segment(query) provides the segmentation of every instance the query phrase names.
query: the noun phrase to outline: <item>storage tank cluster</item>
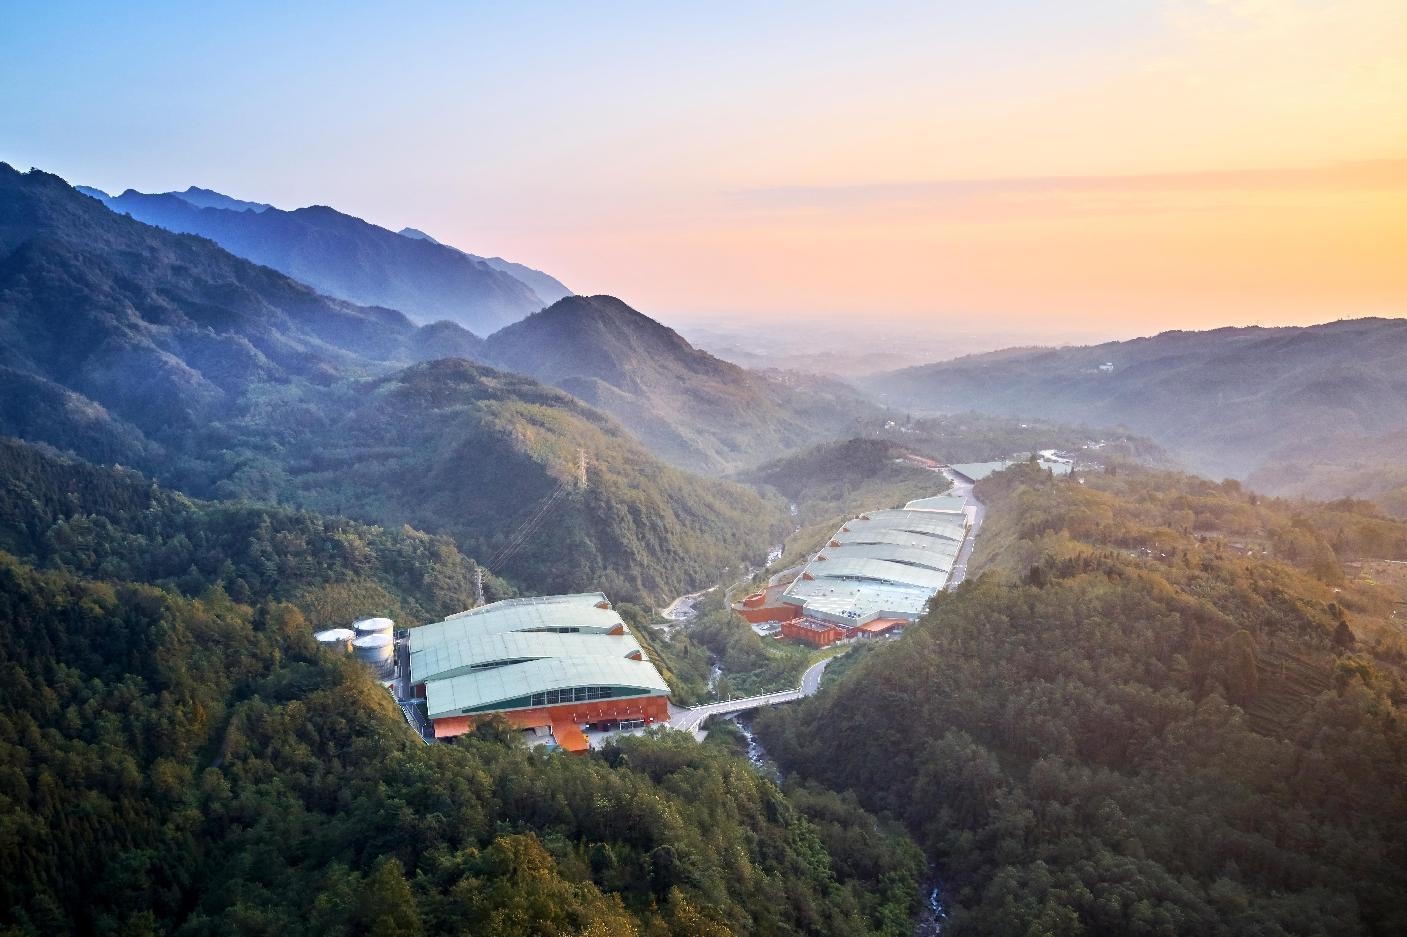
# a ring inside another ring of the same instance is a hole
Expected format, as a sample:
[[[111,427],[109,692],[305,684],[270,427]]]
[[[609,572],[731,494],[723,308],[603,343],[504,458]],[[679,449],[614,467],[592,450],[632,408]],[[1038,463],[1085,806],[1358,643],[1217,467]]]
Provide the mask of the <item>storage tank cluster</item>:
[[[389,676],[393,669],[394,647],[394,623],[391,619],[383,617],[373,617],[357,621],[352,625],[356,635],[352,643],[353,651],[356,658],[370,667],[381,676]]]
[[[338,650],[343,654],[352,654],[358,660],[368,665],[381,677],[390,676],[393,670],[394,652],[394,621],[384,617],[372,617],[354,622],[351,628],[333,628],[316,633],[315,637],[321,646]]]

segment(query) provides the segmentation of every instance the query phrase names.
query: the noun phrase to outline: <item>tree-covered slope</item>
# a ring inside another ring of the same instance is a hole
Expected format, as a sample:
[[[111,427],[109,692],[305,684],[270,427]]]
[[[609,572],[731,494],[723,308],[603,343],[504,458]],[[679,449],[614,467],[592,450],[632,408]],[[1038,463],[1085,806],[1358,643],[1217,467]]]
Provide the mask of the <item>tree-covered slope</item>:
[[[903,370],[866,379],[867,388],[885,393],[892,405],[939,411],[970,409],[997,414],[1046,418],[1098,426],[1124,426],[1167,447],[1204,475],[1244,477],[1260,469],[1277,490],[1291,492],[1296,464],[1344,464],[1359,447],[1367,453],[1395,439],[1389,452],[1376,454],[1378,464],[1393,465],[1407,459],[1407,370],[1407,319],[1357,319],[1304,328],[1231,328],[1202,332],[1170,332],[1147,338],[1085,347],[1007,351]],[[1334,490],[1335,495],[1365,492]]]
[[[0,438],[0,548],[44,568],[58,568],[83,577],[148,583],[196,595],[218,587],[239,602],[262,597],[296,604],[313,627],[341,626],[371,614],[387,615],[408,626],[441,617],[474,605],[476,565],[445,536],[433,537],[407,527],[383,528],[310,512],[248,503],[197,501],[159,486],[130,469],[97,467],[18,440]],[[504,593],[504,584],[490,575],[486,587],[490,598]]]
[[[407,237],[326,206],[313,206],[286,211],[269,206],[260,211],[192,203],[185,193],[146,194],[130,190],[103,201],[112,210],[170,231],[196,234],[211,240],[235,255],[272,268],[331,296],[359,304],[395,308],[422,324],[445,319],[484,335],[542,308],[548,302],[515,275],[483,260],[430,240]]]
[[[426,746],[409,730],[392,700],[357,663],[319,650],[300,611],[257,594],[241,605],[217,590],[197,599],[135,583],[83,581],[65,572],[42,572],[0,552],[0,923],[14,934],[327,935],[331,934],[598,935],[901,935],[906,933],[920,868],[912,847],[843,798],[801,790],[793,801],[739,758],[689,740],[627,739],[602,754],[583,757],[527,751],[492,727],[455,745]]]
[[[1342,507],[1299,513],[1225,485],[1126,470],[1063,481],[1023,465],[977,486],[990,508],[975,561],[986,573],[937,598],[928,617],[896,643],[874,649],[816,699],[759,719],[764,741],[785,766],[901,817],[936,862],[952,912],[946,934],[1397,934],[1407,928],[1401,896],[1407,887],[1407,738],[1401,624],[1382,619],[1378,585],[1345,579],[1333,542],[1349,551],[1366,549],[1370,527]]]
[[[762,559],[783,531],[784,504],[735,483],[702,479],[660,463],[608,417],[561,392],[525,378],[458,360],[426,363],[376,381],[330,391],[313,425],[296,413],[291,424],[268,423],[273,435],[244,442],[240,466],[220,489],[226,495],[259,495],[384,523],[408,523],[431,532],[446,533],[496,571],[544,592],[602,588],[618,600],[660,600],[716,582],[725,572]],[[502,553],[540,512],[540,519],[518,549]],[[580,455],[587,461],[585,487],[577,482]]]
[[[696,470],[719,472],[741,468],[788,450],[837,435],[874,408],[840,390],[811,385],[801,392],[789,386],[783,377],[771,377],[741,368],[693,347],[676,332],[610,296],[576,296],[565,299],[490,336],[483,347],[483,359],[496,366],[532,376],[555,385],[614,416],[659,455],[673,463]]]
[[[822,444],[764,464],[739,476],[742,480],[776,490],[796,506],[797,523],[810,524],[869,509],[899,506],[911,500],[941,493],[951,485],[945,477],[906,458],[908,450],[894,442],[878,439],[857,438]]]

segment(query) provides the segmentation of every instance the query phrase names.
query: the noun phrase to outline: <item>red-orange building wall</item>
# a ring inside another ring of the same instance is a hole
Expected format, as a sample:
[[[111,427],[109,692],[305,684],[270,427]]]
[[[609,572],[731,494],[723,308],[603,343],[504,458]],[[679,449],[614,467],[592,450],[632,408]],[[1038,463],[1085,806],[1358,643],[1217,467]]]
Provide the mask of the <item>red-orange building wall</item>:
[[[669,721],[668,700],[666,696],[643,696],[628,698],[563,704],[514,710],[475,717],[467,716],[447,717],[433,720],[436,738],[447,738],[464,734],[472,730],[475,718],[484,719],[499,717],[520,728],[533,728],[561,723],[584,724],[603,721],[640,719],[649,724]]]
[[[783,637],[799,639],[820,647],[826,647],[846,637],[846,632],[838,626],[806,622],[802,619],[782,622],[781,633]]]

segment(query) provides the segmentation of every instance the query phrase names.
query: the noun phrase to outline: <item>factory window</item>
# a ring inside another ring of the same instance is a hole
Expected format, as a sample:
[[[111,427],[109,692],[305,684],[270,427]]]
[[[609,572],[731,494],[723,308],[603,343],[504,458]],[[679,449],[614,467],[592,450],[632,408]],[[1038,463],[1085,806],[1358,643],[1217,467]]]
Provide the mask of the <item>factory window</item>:
[[[551,690],[534,694],[530,697],[530,705],[535,706],[555,705],[567,703],[608,699],[613,696],[612,688],[608,686],[584,686]]]

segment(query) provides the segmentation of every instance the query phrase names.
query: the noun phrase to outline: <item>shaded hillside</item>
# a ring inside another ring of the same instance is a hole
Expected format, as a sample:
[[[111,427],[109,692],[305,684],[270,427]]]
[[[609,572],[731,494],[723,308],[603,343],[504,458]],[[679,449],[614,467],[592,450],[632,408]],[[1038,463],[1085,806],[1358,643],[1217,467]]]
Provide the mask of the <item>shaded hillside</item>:
[[[856,415],[874,410],[841,390],[810,382],[803,391],[788,385],[785,375],[764,376],[725,362],[693,347],[674,331],[610,296],[571,297],[490,336],[483,349],[485,360],[498,367],[530,375],[556,385],[616,417],[661,457],[691,469],[719,472],[737,469],[793,448],[835,436],[852,423]]]
[[[244,261],[199,238],[172,235],[115,214],[73,191],[60,178],[35,171],[23,175],[0,163],[0,388],[7,403],[0,406],[7,421],[0,429],[78,448],[97,457],[152,465],[165,446],[236,410],[248,388],[324,384],[345,374],[387,369],[414,359],[417,328],[397,311],[354,306],[328,298],[274,271]],[[14,405],[19,398],[44,407],[43,411]]]
[[[865,385],[894,406],[933,411],[973,410],[1006,415],[1041,417],[1098,426],[1122,425],[1167,447],[1205,475],[1245,477],[1261,469],[1274,474],[1277,462],[1332,462],[1360,446],[1372,447],[1407,428],[1407,319],[1359,319],[1305,328],[1254,328],[1165,333],[1158,336],[1088,347],[1030,350],[974,356],[869,378]],[[1407,458],[1407,450],[1398,443],[1388,456],[1400,462]]]
[[[320,397],[315,426],[296,414],[289,424],[271,418],[260,434],[240,442],[241,463],[220,486],[221,494],[271,497],[384,523],[408,523],[428,531],[448,533],[475,556],[489,562],[560,488],[536,533],[495,570],[544,592],[602,588],[615,598],[661,600],[718,581],[726,568],[760,561],[783,529],[784,505],[734,483],[701,479],[660,463],[610,419],[566,394],[523,377],[457,360],[429,362],[366,385],[348,385]],[[579,449],[587,456],[587,486],[579,489],[576,482]]]
[[[270,206],[261,211],[194,205],[185,193],[145,194],[130,190],[104,201],[112,210],[170,231],[197,234],[210,239],[237,256],[271,267],[328,295],[356,303],[398,309],[419,323],[447,319],[483,335],[541,308],[546,304],[531,288],[511,274],[457,250],[431,241],[409,238],[325,206],[312,206],[287,212]]]
[[[122,462],[199,497],[242,497],[304,505],[393,526],[406,522],[454,536],[462,546],[487,561],[528,521],[562,478],[574,475],[578,447],[598,466],[587,489],[543,517],[513,556],[496,566],[526,589],[612,589],[614,598],[661,599],[711,583],[772,543],[783,510],[739,486],[705,482],[659,464],[609,418],[533,381],[450,360],[389,378],[407,363],[446,346],[472,352],[478,340],[450,322],[418,329],[396,311],[358,307],[327,298],[276,272],[235,257],[205,239],[168,233],[114,213],[44,173],[19,174],[5,167],[0,179],[0,432],[49,443],[94,461]]]
[[[1367,438],[1353,433],[1333,434],[1325,444],[1314,447],[1311,458],[1287,457],[1268,461],[1256,469],[1246,480],[1259,490],[1295,497],[1322,498],[1335,496],[1372,499],[1396,517],[1407,518],[1407,429]]]
[[[145,582],[197,596],[216,586],[241,603],[263,598],[295,603],[314,628],[341,625],[372,614],[388,615],[405,625],[442,617],[474,605],[476,563],[462,555],[448,537],[432,537],[406,527],[382,528],[309,512],[247,503],[196,501],[160,487],[129,469],[97,467],[18,440],[0,438],[0,548],[45,568],[59,568],[83,577]],[[490,598],[505,595],[502,583],[489,576],[486,588]]]
[[[543,271],[499,257],[485,257],[461,251],[466,256],[512,276],[531,288],[545,306],[567,297],[574,295],[573,291],[560,281]],[[405,237],[423,240],[438,244],[443,244],[424,232],[414,228],[406,227],[397,232]]]
[[[813,700],[759,717],[760,735],[785,768],[854,794],[868,807],[901,816],[938,866],[951,916],[943,932],[960,935],[1040,932],[1101,935],[1394,934],[1407,928],[1400,896],[1407,887],[1407,726],[1402,623],[1366,637],[1383,601],[1375,584],[1345,580],[1333,543],[1360,550],[1393,523],[1329,505],[1304,516],[1226,484],[1129,469],[1060,479],[1023,464],[978,483],[989,510],[974,561],[982,576],[936,598],[930,614],[899,641],[874,649]]]
[[[741,480],[775,489],[797,507],[797,521],[804,525],[871,508],[900,506],[910,500],[938,494],[951,486],[946,477],[906,459],[907,450],[893,442],[870,439],[850,439],[820,445],[764,464],[739,476]]]

